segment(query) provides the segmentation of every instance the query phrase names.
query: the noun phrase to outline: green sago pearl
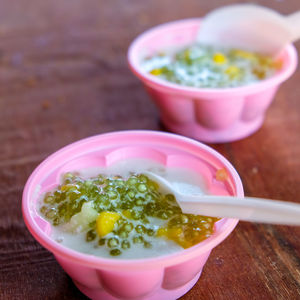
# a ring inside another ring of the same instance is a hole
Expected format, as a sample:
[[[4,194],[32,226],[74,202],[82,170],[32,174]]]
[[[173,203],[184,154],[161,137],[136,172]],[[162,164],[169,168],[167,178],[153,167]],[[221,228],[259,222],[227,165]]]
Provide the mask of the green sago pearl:
[[[90,180],[86,180],[84,183],[85,186],[88,187],[92,186],[93,182]]]
[[[86,234],[86,241],[89,242],[93,241],[96,237],[96,232],[93,230],[89,230]]]
[[[174,215],[174,211],[170,209],[169,208],[166,212],[169,217],[172,217],[170,216]]]
[[[73,181],[74,177],[75,176],[71,173],[68,173],[64,174],[63,178],[63,182],[66,184],[71,183]]]
[[[143,193],[147,191],[147,186],[144,184],[139,184],[137,187],[138,191],[142,193]]]
[[[139,220],[141,216],[141,212],[137,211],[138,210],[133,210],[131,216],[132,214],[132,219],[137,220]]]
[[[138,176],[139,181],[143,183],[147,183],[148,182],[148,178],[144,175],[142,174]]]
[[[97,197],[97,198],[101,203],[108,204],[109,203],[109,199],[107,194],[102,194]]]
[[[114,237],[115,238],[111,238],[107,240],[109,241],[107,243],[108,247],[113,248],[119,245],[119,241],[118,239]]]
[[[131,177],[127,180],[127,184],[130,186],[134,186],[138,181],[136,177]]]
[[[92,221],[94,222],[91,222],[88,224],[89,228],[95,228],[96,224],[96,221]]]
[[[115,191],[113,190],[108,192],[108,197],[113,200],[117,198],[118,197],[118,193]]]
[[[124,249],[125,250],[130,248],[131,246],[129,241],[127,240],[123,240],[125,241],[122,241],[121,245],[122,249]]]
[[[151,243],[147,241],[145,241],[144,244],[144,248],[148,248],[146,249],[152,248],[152,243]]]
[[[55,203],[59,203],[61,199],[61,191],[60,190],[56,190],[53,194],[54,200]]]
[[[146,202],[148,202],[152,200],[152,197],[150,193],[148,193],[144,195],[144,198]]]
[[[136,199],[135,204],[138,206],[142,206],[144,202],[143,199],[144,198],[138,197],[140,198]]]
[[[123,231],[119,232],[119,237],[123,239],[126,238],[128,238],[128,232],[126,231]]]
[[[60,219],[57,217],[56,216],[53,220],[52,224],[55,226],[58,226],[60,223]]]
[[[119,179],[117,182],[117,188],[121,190],[123,190],[123,189],[125,186],[125,181],[124,183],[123,179]]]
[[[168,215],[165,211],[161,210],[163,211],[159,211],[157,215],[157,217],[161,219],[166,220],[170,217]]]
[[[104,238],[100,238],[98,242],[98,245],[101,246],[105,245],[106,241],[106,239]]]
[[[138,233],[145,233],[146,231],[146,230],[145,226],[141,225],[137,225],[135,228],[135,231]]]
[[[144,242],[144,240],[143,236],[139,235],[132,238],[133,242],[133,243],[138,244],[140,244]]]
[[[51,204],[55,202],[55,200],[53,196],[46,196],[44,199],[44,203],[49,204]]]
[[[147,235],[150,236],[154,236],[155,232],[152,228],[148,228],[150,229],[147,229]]]
[[[148,211],[152,211],[156,210],[156,204],[152,202],[148,203],[147,202],[146,208]]]
[[[145,216],[143,216],[141,220],[142,223],[145,224],[149,224],[150,223],[149,219]]]
[[[105,179],[101,173],[99,176],[98,174],[97,181],[99,185],[100,185],[104,184],[105,180]]]
[[[47,207],[46,206],[42,206],[40,209],[40,211],[44,216],[47,210]]]
[[[52,219],[56,216],[57,212],[54,208],[52,208],[46,212],[45,216],[50,219]]]
[[[113,256],[117,256],[122,254],[122,253],[120,249],[114,249],[110,251],[110,255]]]
[[[176,201],[175,196],[171,194],[167,194],[166,196],[165,194],[165,198],[167,201],[174,202]]]
[[[66,214],[67,208],[67,203],[63,203],[58,206],[58,211],[59,215],[64,216],[62,215]]]
[[[128,223],[123,226],[123,227],[126,232],[131,232],[132,231],[134,226],[133,225],[132,223]]]
[[[74,175],[72,173],[68,172],[69,173],[65,173],[63,177],[65,179],[70,178],[74,178]]]
[[[70,201],[74,201],[80,197],[81,195],[81,193],[80,192],[76,190],[73,190],[68,193],[68,197]]]
[[[126,220],[122,217],[117,221],[117,225],[119,226],[123,226],[121,225],[125,224]]]
[[[129,189],[127,193],[127,194],[131,199],[135,198],[136,194],[136,193],[133,189]]]
[[[111,186],[112,185],[107,185],[107,186],[103,188],[103,191],[108,194],[110,191],[115,191],[115,187]]]

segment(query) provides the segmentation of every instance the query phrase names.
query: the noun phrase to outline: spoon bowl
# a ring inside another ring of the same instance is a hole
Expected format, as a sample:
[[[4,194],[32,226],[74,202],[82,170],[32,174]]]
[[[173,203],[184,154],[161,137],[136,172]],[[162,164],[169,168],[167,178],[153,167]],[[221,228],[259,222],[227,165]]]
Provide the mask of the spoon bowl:
[[[197,41],[201,43],[224,47],[237,48],[257,52],[264,54],[275,55],[281,52],[286,45],[300,38],[300,11],[294,13],[288,16],[282,15],[271,9],[257,5],[247,4],[239,4],[235,5],[231,5],[219,8],[206,15],[201,25],[201,28],[198,34]]]

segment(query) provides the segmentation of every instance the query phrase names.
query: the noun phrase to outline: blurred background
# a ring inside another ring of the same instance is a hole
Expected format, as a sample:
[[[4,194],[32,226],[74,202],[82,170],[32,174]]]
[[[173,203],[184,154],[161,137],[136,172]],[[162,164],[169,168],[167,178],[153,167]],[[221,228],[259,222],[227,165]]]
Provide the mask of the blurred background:
[[[300,9],[300,0],[277,0],[243,1],[215,0],[206,1],[194,0],[64,0],[56,1],[22,0],[16,1],[0,0],[0,193],[1,197],[0,224],[0,299],[85,299],[54,260],[53,256],[36,243],[26,229],[21,217],[21,198],[23,187],[29,175],[38,164],[51,153],[72,142],[85,137],[109,131],[131,129],[165,130],[160,123],[158,112],[141,85],[128,68],[126,56],[128,46],[135,37],[147,29],[162,23],[185,18],[200,17],[216,7],[234,3],[255,3],[270,7],[284,14],[288,14]],[[223,260],[233,249],[226,250],[222,245],[216,251],[208,266],[212,271],[204,274],[200,285],[183,299],[289,299],[297,299],[297,290],[300,298],[300,278],[295,269],[295,265],[299,265],[300,250],[295,241],[287,237],[281,241],[284,245],[267,243],[268,237],[284,235],[288,229],[280,227],[275,233],[273,227],[243,223],[225,243],[241,246],[249,250],[235,248],[236,258],[231,261],[231,266],[223,266]],[[300,96],[300,73],[298,68],[295,75],[283,85],[267,115],[264,125],[257,133],[245,140],[229,144],[211,145],[229,159],[237,169],[243,180],[246,194],[294,201],[296,196],[300,194],[299,175],[299,145],[292,147],[285,146],[295,144],[300,128],[299,100]],[[297,255],[289,258],[290,268],[282,264],[278,253],[268,251],[278,245]],[[225,279],[220,275],[232,270],[231,279]],[[291,236],[296,234],[296,229],[289,229]],[[285,282],[283,276],[292,276]],[[215,285],[209,280],[214,276]],[[299,42],[297,48],[300,54]],[[268,275],[270,269],[273,275]],[[228,288],[233,283],[234,288]]]

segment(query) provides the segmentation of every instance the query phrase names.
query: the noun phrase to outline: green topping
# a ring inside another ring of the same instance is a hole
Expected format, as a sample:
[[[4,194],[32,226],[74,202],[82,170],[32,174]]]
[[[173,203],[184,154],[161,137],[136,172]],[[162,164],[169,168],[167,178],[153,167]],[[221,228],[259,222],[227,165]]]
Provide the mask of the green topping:
[[[147,190],[147,186],[144,184],[140,184],[137,186],[137,190],[142,193],[146,192]]]
[[[157,77],[175,83],[186,86],[205,88],[216,88],[235,87],[249,84],[257,82],[274,75],[277,70],[281,68],[281,62],[273,60],[271,57],[238,49],[227,49],[217,48],[210,46],[198,44],[194,44],[173,54],[156,55],[146,58],[142,64],[144,70]]]
[[[124,228],[124,231],[129,232],[131,232],[133,228],[133,224],[132,223],[129,223],[125,224],[123,228]]]
[[[133,240],[133,243],[138,244],[145,242],[144,241],[144,239],[142,235],[137,235],[139,236],[134,236],[132,240]]]
[[[136,232],[141,234],[146,232],[146,230],[145,226],[141,225],[137,225],[135,228]]]
[[[105,245],[106,241],[106,239],[104,238],[100,238],[98,242],[98,245],[101,246]]]
[[[127,240],[123,240],[121,245],[122,249],[124,249],[125,250],[130,248],[131,246],[129,241]]]
[[[103,247],[113,256],[121,255],[123,250],[129,250],[134,243],[138,248],[141,244],[146,250],[152,247],[156,239],[166,238],[175,242],[184,248],[191,247],[209,236],[213,231],[213,227],[217,219],[208,217],[183,214],[175,199],[174,195],[161,193],[158,184],[142,174],[134,174],[127,178],[123,178],[119,176],[109,177],[99,175],[93,178],[85,179],[74,173],[66,173],[63,177],[63,183],[51,192],[46,193],[40,208],[40,213],[55,226],[59,226],[64,230],[75,234],[81,232],[85,233],[85,241],[94,244],[95,249],[99,246]]]
[[[146,241],[144,243],[144,248],[149,248],[147,249],[152,248],[152,244],[150,242]]]
[[[108,240],[107,244],[109,248],[113,248],[119,245],[119,240],[116,238],[112,238],[108,239]]]
[[[121,250],[117,249],[114,249],[110,251],[110,255],[115,256],[117,256],[121,254],[122,253]]]
[[[87,242],[91,242],[91,241],[95,240],[96,236],[97,236],[95,231],[92,229],[93,230],[89,230],[86,234],[86,240]]]

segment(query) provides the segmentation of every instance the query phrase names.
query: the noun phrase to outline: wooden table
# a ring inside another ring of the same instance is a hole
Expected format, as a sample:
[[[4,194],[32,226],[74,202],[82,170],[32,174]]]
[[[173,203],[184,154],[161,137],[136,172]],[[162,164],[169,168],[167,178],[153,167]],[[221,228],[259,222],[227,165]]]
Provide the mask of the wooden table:
[[[157,109],[150,101],[141,84],[129,71],[126,60],[126,51],[132,39],[145,30],[155,25],[172,20],[201,16],[217,6],[239,1],[145,0],[134,1],[66,0],[54,1],[46,0],[16,1],[0,0],[0,188],[0,299],[87,299],[76,288],[54,259],[53,255],[40,246],[27,231],[21,216],[21,199],[23,186],[34,168],[52,152],[78,139],[108,131],[131,129],[143,129],[162,130]],[[240,222],[230,237],[214,250],[198,283],[181,299],[300,299],[300,228]],[[251,137],[237,142],[212,146],[231,161],[241,176],[247,195],[300,202],[300,74],[299,68],[292,78],[282,85],[267,115],[263,127]],[[300,8],[299,0],[273,1],[255,1],[270,6],[283,13],[290,13]]]

